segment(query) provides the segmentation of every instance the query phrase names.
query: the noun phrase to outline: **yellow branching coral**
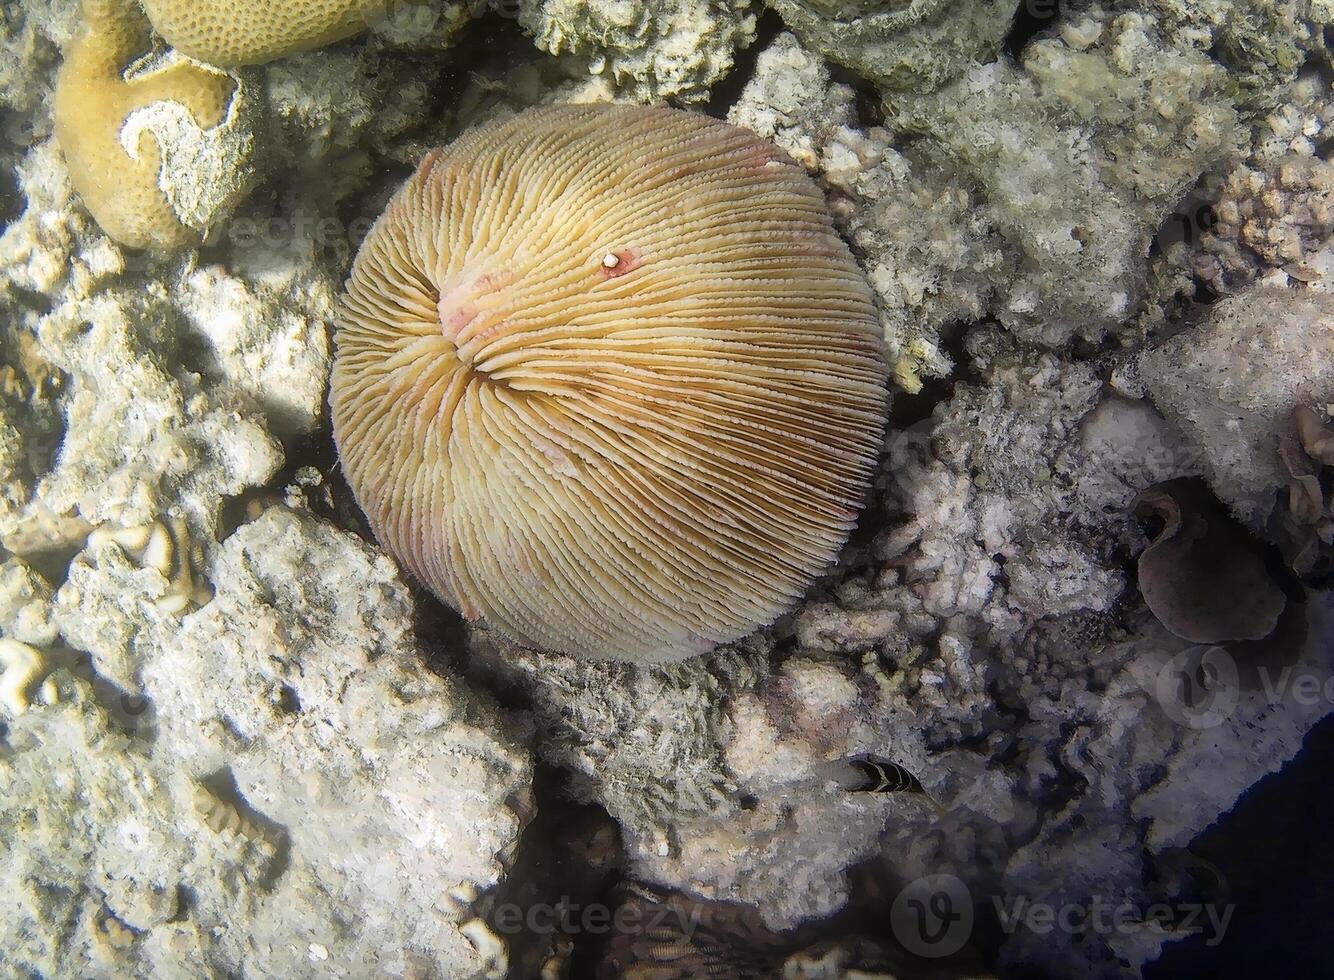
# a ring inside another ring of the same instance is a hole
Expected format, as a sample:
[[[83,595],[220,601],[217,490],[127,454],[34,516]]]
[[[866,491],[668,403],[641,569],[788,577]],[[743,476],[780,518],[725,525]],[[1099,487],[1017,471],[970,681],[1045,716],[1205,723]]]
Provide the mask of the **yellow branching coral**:
[[[67,50],[54,95],[54,130],[69,167],[71,183],[106,234],[129,247],[166,251],[199,243],[208,227],[244,191],[253,141],[247,127],[222,125],[235,120],[237,84],[228,74],[181,59],[126,77],[127,66],[149,49],[149,24],[133,0],[83,0],[84,31]],[[182,153],[189,158],[175,185],[168,178],[168,133],[189,144]]]
[[[395,0],[184,0],[143,0],[143,6],[157,32],[181,52],[212,64],[230,66],[259,64],[302,51],[311,50],[355,35],[384,19],[396,4]]]
[[[481,619],[518,641],[578,655],[662,662],[697,654],[776,619],[834,559],[849,534],[873,471],[885,420],[886,368],[871,294],[847,247],[836,235],[821,192],[801,168],[748,132],[703,116],[665,108],[576,106],[537,110],[480,129],[427,156],[374,227],[356,259],[343,300],[330,399],[342,467],[378,538],[410,571],[470,619]]]

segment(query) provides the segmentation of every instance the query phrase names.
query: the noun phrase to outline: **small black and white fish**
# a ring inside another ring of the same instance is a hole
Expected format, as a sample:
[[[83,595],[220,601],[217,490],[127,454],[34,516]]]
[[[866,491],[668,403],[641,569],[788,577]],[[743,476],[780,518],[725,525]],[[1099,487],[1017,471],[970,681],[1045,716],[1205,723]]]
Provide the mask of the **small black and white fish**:
[[[831,762],[819,767],[819,773],[826,782],[832,782],[840,789],[847,792],[893,793],[899,792],[920,795],[936,810],[943,813],[943,808],[929,796],[918,778],[904,767],[890,760],[872,756],[857,756]]]

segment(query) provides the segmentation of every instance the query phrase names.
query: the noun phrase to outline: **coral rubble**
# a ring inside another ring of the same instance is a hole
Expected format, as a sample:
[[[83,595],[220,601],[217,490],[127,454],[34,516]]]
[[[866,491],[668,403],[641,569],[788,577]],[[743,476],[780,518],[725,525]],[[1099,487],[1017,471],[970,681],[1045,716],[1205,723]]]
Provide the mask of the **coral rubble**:
[[[523,824],[528,778],[527,754],[502,736],[489,708],[415,663],[409,597],[391,564],[348,534],[277,507],[230,536],[206,570],[217,592],[200,611],[183,619],[152,609],[153,583],[120,556],[105,549],[88,556],[53,600],[64,641],[87,655],[60,663],[51,674],[59,701],[10,722],[0,783],[7,799],[25,801],[0,817],[6,840],[23,842],[0,857],[5,962],[16,969],[55,974],[95,968],[133,976],[184,975],[204,963],[231,974],[347,975],[428,967],[445,976],[483,976],[487,963],[466,932],[470,909],[445,897],[464,883],[481,891],[496,883]]]
[[[540,49],[556,56],[566,52],[585,60],[590,74],[607,75],[641,102],[672,98],[693,103],[707,98],[710,88],[725,76],[734,63],[737,49],[748,46],[755,38],[755,15],[748,0],[653,0],[647,3],[628,3],[617,0],[519,0],[518,20]]]

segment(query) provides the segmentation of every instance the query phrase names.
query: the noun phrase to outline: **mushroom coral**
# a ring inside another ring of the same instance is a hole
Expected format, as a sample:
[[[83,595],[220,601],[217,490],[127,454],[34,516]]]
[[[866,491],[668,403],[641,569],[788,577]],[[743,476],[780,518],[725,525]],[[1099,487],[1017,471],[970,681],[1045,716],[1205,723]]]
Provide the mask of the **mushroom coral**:
[[[577,655],[655,662],[682,659],[739,637],[779,616],[837,556],[854,523],[881,445],[886,405],[886,367],[870,293],[846,245],[837,237],[820,190],[796,164],[749,132],[707,117],[667,108],[603,105],[537,109],[484,126],[426,157],[379,218],[356,257],[341,305],[331,399],[335,438],[347,478],[378,539],[413,574],[470,620],[480,619],[518,642]]]

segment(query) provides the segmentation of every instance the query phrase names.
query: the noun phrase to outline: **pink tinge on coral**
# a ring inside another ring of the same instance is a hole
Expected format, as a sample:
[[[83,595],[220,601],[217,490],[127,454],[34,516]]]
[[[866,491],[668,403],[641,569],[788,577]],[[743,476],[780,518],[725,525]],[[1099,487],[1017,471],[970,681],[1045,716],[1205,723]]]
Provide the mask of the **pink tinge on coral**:
[[[453,302],[453,296],[442,296],[437,308],[443,337],[457,344],[459,336],[466,327],[476,319],[478,312],[474,306],[456,306]]]
[[[485,297],[499,291],[512,280],[512,274],[505,272],[483,272],[474,274],[465,274],[454,284],[443,290],[437,303],[437,313],[443,337],[460,346],[470,341],[484,340],[498,328],[494,326],[479,334],[469,331],[482,314],[482,308]]]
[[[598,269],[603,279],[613,279],[624,275],[642,266],[642,254],[639,248],[632,247],[614,251],[609,251]]]

